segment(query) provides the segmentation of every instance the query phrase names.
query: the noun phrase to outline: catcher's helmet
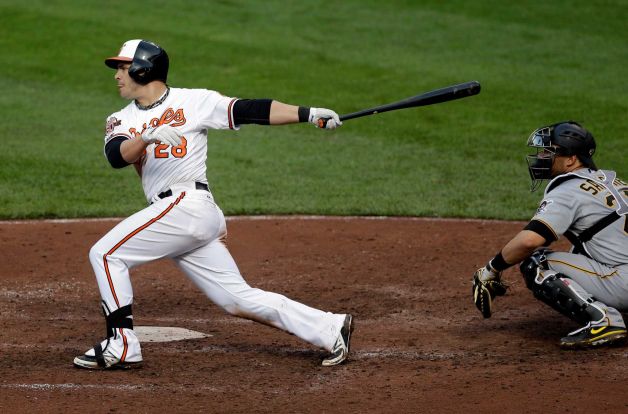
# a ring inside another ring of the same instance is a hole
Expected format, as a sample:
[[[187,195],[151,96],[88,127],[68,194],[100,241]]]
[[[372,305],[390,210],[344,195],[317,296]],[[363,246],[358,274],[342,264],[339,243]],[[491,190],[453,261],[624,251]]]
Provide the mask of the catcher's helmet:
[[[583,165],[593,170],[598,169],[592,158],[596,148],[595,140],[592,134],[579,124],[573,121],[566,121],[542,127],[534,131],[528,139],[527,146],[537,148],[537,153],[532,155],[527,156],[528,167],[532,181],[532,192],[537,188],[542,180],[548,179],[552,178],[551,174],[551,170],[555,156],[571,156],[576,155]]]
[[[117,69],[119,63],[131,63],[128,72],[132,79],[141,84],[146,84],[157,79],[166,83],[169,65],[169,59],[167,53],[158,45],[148,40],[134,39],[124,43],[118,55],[105,60],[105,64],[110,68]]]

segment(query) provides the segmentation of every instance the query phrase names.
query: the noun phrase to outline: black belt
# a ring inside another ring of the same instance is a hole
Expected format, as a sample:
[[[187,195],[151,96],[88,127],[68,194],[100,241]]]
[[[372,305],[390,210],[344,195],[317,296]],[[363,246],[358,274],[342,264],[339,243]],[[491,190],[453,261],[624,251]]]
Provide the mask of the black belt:
[[[209,188],[207,184],[199,182],[195,182],[195,186],[197,190],[202,190],[209,191]],[[173,194],[171,189],[169,189],[157,195],[157,197],[161,199],[172,196],[172,194]]]

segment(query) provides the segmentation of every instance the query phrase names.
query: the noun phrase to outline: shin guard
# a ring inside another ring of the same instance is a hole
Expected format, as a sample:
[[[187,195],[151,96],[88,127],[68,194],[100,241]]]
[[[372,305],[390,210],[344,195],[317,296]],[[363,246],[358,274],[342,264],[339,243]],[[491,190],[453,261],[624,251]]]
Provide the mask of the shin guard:
[[[562,314],[583,325],[601,323],[606,316],[606,312],[595,299],[577,283],[563,274],[547,271],[538,274],[530,288],[536,298],[549,305]]]

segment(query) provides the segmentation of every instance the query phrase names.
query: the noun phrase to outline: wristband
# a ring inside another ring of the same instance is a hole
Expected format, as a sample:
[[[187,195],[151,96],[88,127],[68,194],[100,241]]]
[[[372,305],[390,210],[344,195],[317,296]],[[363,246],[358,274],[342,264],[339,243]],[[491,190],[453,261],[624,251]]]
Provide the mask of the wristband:
[[[500,251],[486,266],[493,269],[497,272],[501,272],[512,266],[512,265],[507,263],[504,259]]]
[[[310,109],[309,107],[304,107],[300,106],[298,109],[298,116],[299,122],[307,122],[309,121]]]

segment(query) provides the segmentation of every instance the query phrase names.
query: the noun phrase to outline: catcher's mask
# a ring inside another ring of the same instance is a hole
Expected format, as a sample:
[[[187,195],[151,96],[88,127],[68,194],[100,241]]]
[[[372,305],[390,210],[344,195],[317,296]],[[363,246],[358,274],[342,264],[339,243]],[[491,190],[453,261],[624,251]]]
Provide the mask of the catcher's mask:
[[[148,40],[134,39],[124,43],[118,55],[105,60],[105,64],[110,68],[117,69],[120,63],[131,63],[128,72],[131,78],[140,84],[145,85],[152,81],[159,80],[166,83],[169,66],[169,59],[167,53],[158,45]]]
[[[527,143],[529,147],[536,148],[536,154],[527,155],[528,169],[532,180],[531,191],[535,191],[540,185],[543,180],[547,180],[552,178],[552,166],[556,156],[571,156],[576,155],[583,165],[593,170],[598,169],[592,159],[596,146],[595,140],[591,133],[574,121],[566,121],[542,127],[534,131],[529,137]]]

